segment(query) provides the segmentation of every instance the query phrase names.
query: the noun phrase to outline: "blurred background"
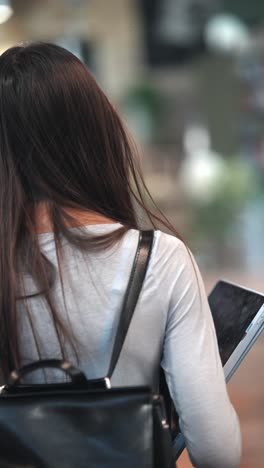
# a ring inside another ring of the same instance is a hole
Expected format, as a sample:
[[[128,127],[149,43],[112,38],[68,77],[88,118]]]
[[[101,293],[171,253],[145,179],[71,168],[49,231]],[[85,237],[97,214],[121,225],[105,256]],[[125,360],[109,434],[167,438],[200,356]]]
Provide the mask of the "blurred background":
[[[264,253],[263,242],[264,206],[264,2],[260,0],[13,0],[0,0],[0,53],[18,42],[30,40],[46,40],[58,43],[78,55],[89,67],[102,87],[120,111],[139,146],[147,183],[158,205],[174,224],[195,254],[209,292],[217,279],[224,278],[260,291],[264,290]],[[241,420],[244,447],[241,468],[264,467],[264,365],[264,336],[262,336],[232,379],[228,388]],[[179,460],[180,468],[191,466],[186,453]]]

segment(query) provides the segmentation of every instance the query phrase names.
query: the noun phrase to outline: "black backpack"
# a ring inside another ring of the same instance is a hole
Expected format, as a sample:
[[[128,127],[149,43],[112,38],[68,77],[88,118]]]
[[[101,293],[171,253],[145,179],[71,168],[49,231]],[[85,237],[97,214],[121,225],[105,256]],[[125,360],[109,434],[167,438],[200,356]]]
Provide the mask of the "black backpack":
[[[67,362],[58,360],[47,360],[35,362],[12,372],[8,384],[1,387],[0,406],[0,468],[172,468],[173,464],[171,446],[171,437],[162,397],[158,395],[153,395],[148,387],[133,387],[111,388],[111,378],[121,351],[145,276],[153,242],[153,231],[142,231],[140,235],[139,242],[123,306],[107,377],[96,380],[87,380],[82,372]],[[28,385],[19,383],[25,375],[38,369],[50,368],[60,369],[70,377],[71,382],[58,384],[40,384]]]

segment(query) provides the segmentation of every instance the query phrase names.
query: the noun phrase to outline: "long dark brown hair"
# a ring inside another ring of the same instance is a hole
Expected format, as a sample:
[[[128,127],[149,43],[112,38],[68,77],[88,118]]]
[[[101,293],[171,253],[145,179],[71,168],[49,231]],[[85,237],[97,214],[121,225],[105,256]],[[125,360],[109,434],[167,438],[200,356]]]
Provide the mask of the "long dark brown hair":
[[[70,52],[56,45],[44,43],[34,43],[11,48],[1,55],[0,60],[0,366],[4,376],[21,364],[17,310],[17,301],[27,301],[21,278],[21,272],[29,273],[48,304],[60,342],[67,340],[74,347],[74,338],[70,330],[66,329],[54,304],[52,293],[52,266],[41,251],[38,241],[36,215],[40,203],[45,203],[53,230],[57,254],[60,259],[60,240],[62,235],[79,249],[103,248],[116,242],[130,228],[140,228],[134,203],[138,204],[154,226],[157,220],[161,221],[176,234],[171,225],[146,206],[143,194],[149,194],[143,180],[136,151],[117,113],[84,64]],[[65,208],[89,210],[121,223],[122,227],[111,234],[97,236],[85,236],[77,231],[68,229],[70,216]]]

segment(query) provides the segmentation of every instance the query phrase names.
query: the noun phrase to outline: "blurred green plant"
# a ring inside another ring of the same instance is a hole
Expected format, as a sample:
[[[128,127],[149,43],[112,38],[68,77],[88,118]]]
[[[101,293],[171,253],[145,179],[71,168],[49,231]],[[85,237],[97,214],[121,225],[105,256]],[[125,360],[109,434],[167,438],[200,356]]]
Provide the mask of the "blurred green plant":
[[[233,157],[225,160],[225,170],[216,182],[210,196],[205,200],[193,200],[191,204],[192,213],[191,228],[191,234],[192,240],[196,243],[202,243],[207,242],[217,248],[221,251],[224,245],[230,243],[230,235],[233,243],[235,241],[234,237],[237,231],[237,227],[239,220],[244,208],[251,199],[254,199],[259,191],[259,186],[258,179],[251,165],[237,157]]]
[[[124,114],[128,121],[129,126],[133,129],[137,137],[141,140],[149,142],[153,141],[159,124],[162,106],[162,100],[159,91],[149,82],[141,82],[130,88],[122,99],[121,104]]]

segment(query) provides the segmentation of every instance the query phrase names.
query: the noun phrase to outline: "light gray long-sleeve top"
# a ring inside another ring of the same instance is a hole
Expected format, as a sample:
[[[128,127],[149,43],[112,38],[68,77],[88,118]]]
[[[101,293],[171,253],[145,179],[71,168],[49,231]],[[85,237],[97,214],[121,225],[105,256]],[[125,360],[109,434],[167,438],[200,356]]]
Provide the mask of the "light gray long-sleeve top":
[[[146,277],[125,343],[112,379],[112,386],[148,385],[157,390],[159,367],[161,362],[179,417],[180,425],[192,463],[198,468],[235,468],[239,464],[241,449],[240,427],[236,413],[228,398],[214,327],[202,280],[195,262],[182,242],[174,237],[156,230],[152,253]],[[64,260],[63,265],[63,279],[66,305],[64,301],[58,274],[54,287],[57,308],[66,324],[70,326],[78,340],[79,365],[89,379],[106,376],[121,309],[138,242],[138,231],[130,230],[117,245],[108,250],[82,253],[63,239]],[[28,299],[31,317],[36,327],[42,358],[61,358],[60,349],[50,314],[43,300],[39,296]],[[39,358],[27,316],[20,305],[22,355],[24,364]],[[56,267],[57,261],[53,233],[39,235],[42,250]],[[119,228],[120,224],[91,226],[84,228],[89,232],[104,232]],[[35,383],[43,380],[43,374],[32,374]],[[28,288],[34,288],[29,277],[26,277]],[[51,378],[59,380],[62,375],[53,373]],[[70,361],[76,362],[74,356],[69,348]]]

